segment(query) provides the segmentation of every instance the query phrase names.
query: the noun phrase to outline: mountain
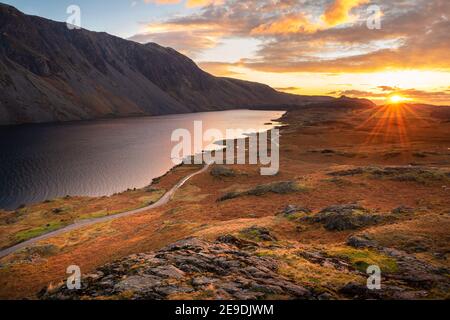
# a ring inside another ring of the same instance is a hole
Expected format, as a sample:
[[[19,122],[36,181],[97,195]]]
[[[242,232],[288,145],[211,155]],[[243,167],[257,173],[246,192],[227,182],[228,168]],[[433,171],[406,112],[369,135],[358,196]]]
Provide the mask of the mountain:
[[[141,44],[106,34],[83,30],[71,30],[63,23],[25,14],[10,6],[0,3],[0,125],[24,123],[63,121],[139,115],[156,115],[244,108],[262,108],[301,105],[315,103],[334,102],[335,98],[300,96],[279,92],[266,85],[228,78],[215,77],[201,70],[192,60],[170,48],[165,48],[153,43]]]

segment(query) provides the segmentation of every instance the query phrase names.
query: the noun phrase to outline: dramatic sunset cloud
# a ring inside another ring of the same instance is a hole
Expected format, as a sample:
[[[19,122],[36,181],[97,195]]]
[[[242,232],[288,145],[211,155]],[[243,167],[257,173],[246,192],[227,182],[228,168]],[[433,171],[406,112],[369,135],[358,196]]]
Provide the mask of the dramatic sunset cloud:
[[[191,57],[209,72],[219,76],[233,76],[248,80],[261,81],[278,88],[291,88],[290,92],[310,94],[323,94],[334,91],[336,95],[354,90],[371,94],[374,86],[393,85],[408,91],[414,99],[429,99],[435,102],[450,104],[449,96],[441,94],[441,88],[450,82],[450,60],[447,55],[450,50],[450,1],[444,0],[319,0],[247,0],[197,1],[153,0],[159,3],[176,3],[196,9],[150,22],[144,25],[141,33],[130,38],[143,43],[153,41],[177,49]],[[378,4],[380,11],[381,29],[369,29],[366,22],[371,17],[368,8]],[[387,79],[384,83],[351,82],[353,87],[337,90],[349,78],[363,78],[363,73],[366,79]],[[398,82],[390,83],[386,74],[412,72],[421,75],[421,79],[394,77]],[[224,57],[235,56],[233,61]],[[376,91],[372,97],[379,98]]]
[[[322,19],[326,22],[328,26],[333,26],[347,22],[351,19],[350,15],[350,11],[354,8],[362,4],[366,4],[370,2],[370,0],[336,0],[329,5],[326,9],[324,15],[323,13]]]

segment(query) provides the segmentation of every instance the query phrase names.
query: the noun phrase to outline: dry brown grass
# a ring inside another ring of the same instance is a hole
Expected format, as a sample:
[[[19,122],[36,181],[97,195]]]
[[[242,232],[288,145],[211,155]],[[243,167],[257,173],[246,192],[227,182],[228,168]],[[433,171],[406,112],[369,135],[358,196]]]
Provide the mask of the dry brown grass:
[[[270,254],[279,258],[282,265],[281,272],[296,281],[327,290],[350,281],[361,281],[358,277],[313,264],[295,254],[295,250],[305,250],[316,247],[332,248],[336,254],[347,248],[346,239],[356,231],[328,232],[322,226],[303,224],[283,218],[280,214],[288,204],[307,207],[316,212],[331,205],[357,203],[371,210],[389,213],[396,207],[405,206],[420,209],[414,216],[401,216],[396,223],[364,229],[382,245],[406,249],[409,242],[424,242],[430,250],[414,254],[418,257],[449,267],[448,260],[433,259],[433,253],[438,252],[448,257],[450,198],[448,194],[450,187],[438,180],[427,184],[379,179],[368,179],[365,175],[345,177],[345,184],[330,182],[329,172],[357,167],[384,166],[406,166],[419,160],[421,166],[430,166],[449,170],[449,122],[435,127],[433,120],[424,116],[418,120],[413,117],[407,119],[407,140],[398,135],[398,131],[379,127],[377,116],[369,121],[370,111],[334,112],[317,109],[289,113],[283,121],[292,125],[283,130],[281,142],[281,171],[275,178],[260,176],[257,167],[242,165],[231,166],[239,175],[218,179],[207,173],[197,176],[187,183],[167,206],[138,215],[83,229],[50,239],[38,245],[49,244],[58,247],[58,252],[50,256],[38,257],[32,263],[22,255],[12,255],[1,260],[0,275],[0,298],[15,298],[32,297],[49,283],[64,280],[67,265],[78,264],[85,274],[109,261],[131,254],[158,249],[177,240],[193,235],[211,239],[226,233],[238,234],[240,230],[256,225],[269,228],[283,244],[291,243],[293,248],[263,249],[260,254]],[[11,236],[28,227],[40,226],[47,218],[51,209],[71,205],[71,211],[76,210],[76,216],[101,212],[107,208],[111,210],[127,209],[149,200],[145,191],[132,191],[111,198],[62,200],[25,209],[27,225],[0,226],[0,244],[11,243]],[[309,193],[267,194],[260,197],[241,197],[219,203],[215,201],[225,193],[237,190],[247,190],[276,181],[294,180],[309,187]],[[181,168],[159,180],[158,189],[167,190],[193,168]],[[335,153],[310,152],[310,150],[335,150]],[[427,158],[415,157],[418,152],[427,152]],[[393,150],[400,153],[394,157],[384,157]],[[343,120],[347,125],[336,125]]]

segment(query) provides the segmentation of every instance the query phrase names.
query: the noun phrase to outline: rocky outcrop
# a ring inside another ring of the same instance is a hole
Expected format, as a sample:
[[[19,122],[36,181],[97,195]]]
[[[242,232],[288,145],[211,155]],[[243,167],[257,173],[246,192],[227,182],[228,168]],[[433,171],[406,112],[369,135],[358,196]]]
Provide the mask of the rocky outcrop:
[[[346,205],[337,205],[328,207],[324,209],[319,213],[315,215],[307,217],[304,220],[323,224],[326,229],[330,231],[338,231],[351,230],[369,226],[382,222],[389,218],[388,216],[384,215],[373,214],[366,209],[357,205],[351,204]]]
[[[276,182],[268,184],[260,185],[248,190],[240,192],[232,192],[226,193],[216,201],[221,202],[241,197],[246,196],[262,196],[269,193],[280,194],[286,194],[298,192],[303,192],[307,191],[307,188],[301,185],[296,181],[284,181],[280,182]]]
[[[217,178],[229,178],[234,177],[238,174],[233,169],[218,165],[219,166],[214,166],[211,170],[210,174],[214,177]]]
[[[293,95],[279,92],[266,85],[228,78],[215,77],[201,70],[192,60],[170,48],[165,48],[153,43],[143,44],[125,40],[105,33],[98,33],[85,30],[69,30],[66,24],[24,14],[11,6],[0,4],[0,124],[60,121],[139,115],[156,115],[242,108],[281,108],[318,103],[341,103],[342,99]],[[356,105],[369,103],[350,99],[347,103]]]
[[[42,293],[41,299],[97,299],[101,298],[154,299],[168,299],[183,296],[187,298],[232,299],[246,300],[251,299],[266,299],[274,296],[295,299],[306,299],[313,298],[312,293],[307,289],[291,281],[278,273],[278,262],[270,257],[261,257],[253,254],[251,248],[258,245],[229,235],[220,237],[215,243],[193,238],[186,239],[168,246],[155,253],[133,255],[119,261],[106,265],[94,273],[82,278],[82,290],[68,290],[65,285]]]

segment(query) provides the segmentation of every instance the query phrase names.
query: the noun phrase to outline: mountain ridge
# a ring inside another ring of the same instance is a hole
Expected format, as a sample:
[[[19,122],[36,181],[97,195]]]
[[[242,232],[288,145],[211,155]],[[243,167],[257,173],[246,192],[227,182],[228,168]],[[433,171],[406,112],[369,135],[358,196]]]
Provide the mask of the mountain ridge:
[[[0,125],[96,119],[100,118],[171,114],[247,108],[265,108],[272,107],[283,108],[318,103],[332,103],[340,100],[331,97],[317,96],[302,96],[279,92],[264,84],[229,78],[215,77],[200,69],[192,60],[173,49],[163,47],[154,43],[141,44],[101,32],[94,32],[83,29],[69,30],[65,23],[25,14],[11,6],[0,3],[0,93]]]

